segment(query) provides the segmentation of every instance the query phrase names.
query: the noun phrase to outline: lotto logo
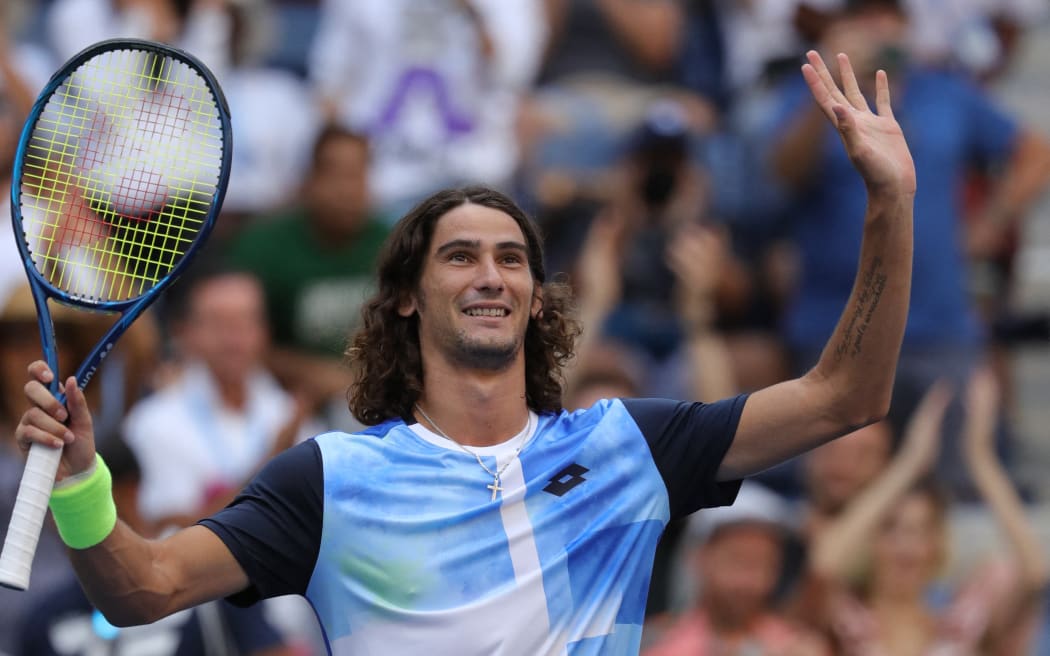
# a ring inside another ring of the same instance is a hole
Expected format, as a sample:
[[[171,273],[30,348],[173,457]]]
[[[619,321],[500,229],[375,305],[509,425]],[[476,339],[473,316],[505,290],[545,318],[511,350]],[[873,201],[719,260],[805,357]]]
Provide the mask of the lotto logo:
[[[582,483],[586,480],[583,476],[589,469],[580,465],[573,463],[563,469],[556,474],[549,480],[549,484],[542,490],[560,497]]]

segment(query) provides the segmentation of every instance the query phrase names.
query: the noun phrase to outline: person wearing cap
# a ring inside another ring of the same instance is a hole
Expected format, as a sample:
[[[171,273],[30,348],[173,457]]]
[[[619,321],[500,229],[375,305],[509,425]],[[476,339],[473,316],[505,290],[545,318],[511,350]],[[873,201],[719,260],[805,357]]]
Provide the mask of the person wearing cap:
[[[733,506],[702,510],[690,517],[685,544],[684,564],[692,573],[692,583],[699,592],[693,606],[681,614],[656,642],[643,652],[643,656],[674,656],[685,654],[699,656],[762,655],[819,656],[829,654],[828,647],[818,636],[780,615],[773,607],[774,595],[782,575],[784,550],[788,541],[795,539],[794,528],[787,520],[790,514],[783,500],[759,484],[748,481],[744,483]]]

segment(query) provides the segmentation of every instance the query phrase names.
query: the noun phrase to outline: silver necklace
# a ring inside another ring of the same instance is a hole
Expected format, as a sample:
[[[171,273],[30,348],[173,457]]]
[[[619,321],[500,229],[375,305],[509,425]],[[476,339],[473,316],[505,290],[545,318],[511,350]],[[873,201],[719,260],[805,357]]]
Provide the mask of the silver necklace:
[[[466,453],[473,456],[484,471],[493,477],[493,484],[485,486],[492,491],[490,501],[495,501],[497,493],[502,491],[501,482],[501,475],[518,456],[523,447],[532,426],[532,413],[529,412],[526,425],[520,434],[520,441],[512,456],[502,467],[495,471],[488,468],[478,453],[471,450],[447,435],[427,414],[417,402],[413,406],[431,426],[444,438],[457,446]]]

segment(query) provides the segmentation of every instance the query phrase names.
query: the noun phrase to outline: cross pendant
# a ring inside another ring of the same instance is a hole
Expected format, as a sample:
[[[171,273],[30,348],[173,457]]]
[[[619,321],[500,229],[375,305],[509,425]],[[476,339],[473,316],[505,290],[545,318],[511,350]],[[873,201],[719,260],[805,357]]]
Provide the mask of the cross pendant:
[[[487,486],[488,489],[492,490],[491,501],[496,501],[497,492],[501,492],[503,488],[499,484],[499,477],[495,476],[492,484]]]

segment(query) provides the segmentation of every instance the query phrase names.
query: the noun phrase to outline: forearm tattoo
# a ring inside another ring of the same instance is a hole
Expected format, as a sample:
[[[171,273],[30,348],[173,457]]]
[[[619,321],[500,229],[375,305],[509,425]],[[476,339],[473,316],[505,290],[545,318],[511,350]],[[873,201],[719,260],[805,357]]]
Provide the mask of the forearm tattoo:
[[[847,355],[852,358],[856,358],[861,352],[863,339],[870,325],[886,284],[887,276],[881,258],[875,256],[870,266],[862,275],[860,289],[840,342],[835,351],[835,358],[837,362]]]

